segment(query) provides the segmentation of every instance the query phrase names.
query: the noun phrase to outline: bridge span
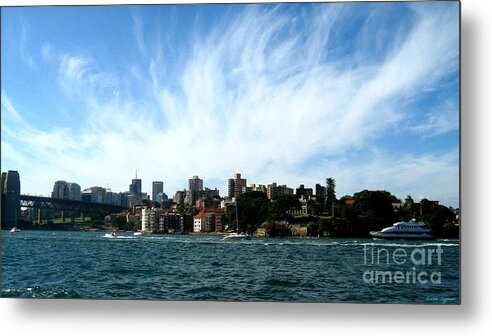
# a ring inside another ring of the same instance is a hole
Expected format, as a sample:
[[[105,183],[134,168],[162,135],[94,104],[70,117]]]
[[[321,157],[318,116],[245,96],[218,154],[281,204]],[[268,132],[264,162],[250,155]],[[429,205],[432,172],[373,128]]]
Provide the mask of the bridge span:
[[[59,199],[55,198],[25,195],[20,195],[20,207],[23,208],[45,209],[55,211],[67,212],[72,214],[77,213],[93,217],[103,217],[111,213],[115,213],[120,212],[126,209],[126,207],[115,205],[89,202],[65,199]]]

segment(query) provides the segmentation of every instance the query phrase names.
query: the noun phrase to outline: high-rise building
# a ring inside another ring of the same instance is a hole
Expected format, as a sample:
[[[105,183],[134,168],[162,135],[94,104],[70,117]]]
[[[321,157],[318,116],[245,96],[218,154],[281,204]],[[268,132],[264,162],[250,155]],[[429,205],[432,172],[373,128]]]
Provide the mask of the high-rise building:
[[[159,193],[163,193],[163,182],[161,181],[153,181],[152,184],[152,201],[157,201],[157,196]]]
[[[228,197],[230,198],[234,197],[235,193],[235,186],[234,179],[230,178],[232,179],[228,179]]]
[[[165,202],[168,202],[168,197],[166,193],[161,192],[157,194],[156,198],[156,202],[161,204]]]
[[[190,178],[188,182],[189,186],[188,191],[189,191],[188,200],[188,204],[191,205],[195,205],[196,201],[200,198],[200,193],[203,189],[203,180],[201,179],[197,176],[193,176],[191,180]]]
[[[278,185],[274,181],[274,183],[268,185],[267,188],[267,197],[270,199],[274,199],[277,197],[281,195],[293,195],[293,189],[288,187],[285,185]]]
[[[296,196],[304,198],[309,199],[313,196],[313,189],[311,188],[305,188],[304,184],[301,184],[296,190]]]
[[[326,187],[319,184],[316,184],[315,187],[315,193],[317,197],[326,197]]]
[[[55,182],[51,196],[52,198],[63,199],[77,200],[81,201],[81,186],[76,183],[59,180]]]
[[[121,197],[116,193],[112,192],[112,190],[111,189],[107,189],[104,195],[103,203],[106,204],[116,205],[120,205],[121,203]]]
[[[8,228],[16,226],[21,217],[20,198],[20,178],[18,172],[9,170],[8,172],[2,174],[1,182],[2,184],[1,189],[2,193],[1,198],[2,198],[1,207],[1,217],[2,225]]]
[[[248,187],[243,188],[243,193],[246,192],[257,191],[262,192],[266,194],[267,192],[267,187],[264,185],[258,184],[260,185],[252,184]]]
[[[124,207],[130,207],[129,193],[127,192],[120,192],[118,195],[120,203],[117,205],[120,205]]]
[[[81,199],[81,188],[79,184],[73,182],[69,182],[68,185],[68,199],[80,201]]]
[[[242,178],[241,177],[241,173],[236,173],[233,178],[228,180],[228,196],[232,198],[232,197],[236,197],[240,196],[243,192],[245,187],[246,187],[247,180]]]
[[[220,197],[219,192],[219,191],[217,188],[213,189],[206,188],[200,192],[200,197],[203,198],[212,199],[215,197]]]
[[[2,172],[1,179],[1,194],[5,194],[4,193],[5,182],[7,174],[6,172]]]
[[[137,179],[132,179],[132,183],[130,184],[129,189],[130,194],[132,194],[136,196],[140,196],[142,192],[142,183],[141,179],[135,178]]]
[[[69,190],[68,183],[65,181],[60,180],[55,182],[51,196],[52,198],[61,199],[68,199],[69,197]]]
[[[142,200],[142,183],[141,179],[138,179],[137,174],[136,172],[135,177],[135,179],[132,179],[132,183],[129,186],[129,193],[128,197],[130,206],[132,206],[136,204],[140,204]]]
[[[183,205],[184,203],[185,198],[186,194],[186,190],[182,190],[184,191],[176,191],[174,198],[173,196],[173,200],[176,204],[180,205]]]
[[[106,189],[102,187],[94,186],[83,190],[82,195],[82,200],[87,202],[98,203],[105,203],[106,197]]]

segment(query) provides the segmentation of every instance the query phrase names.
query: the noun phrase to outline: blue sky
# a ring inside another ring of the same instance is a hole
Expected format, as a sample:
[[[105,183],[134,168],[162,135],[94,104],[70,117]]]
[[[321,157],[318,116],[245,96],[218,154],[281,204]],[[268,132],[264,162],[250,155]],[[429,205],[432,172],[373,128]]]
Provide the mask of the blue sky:
[[[365,189],[386,189],[401,198],[410,195],[417,200],[426,197],[456,207],[459,199],[459,9],[457,2],[424,2],[420,3],[353,3],[241,5],[201,5],[65,7],[2,7],[1,132],[1,170],[19,170],[23,193],[49,195],[56,180],[76,182],[84,188],[97,185],[125,192],[137,169],[145,191],[150,193],[152,180],[162,180],[167,195],[186,188],[188,178],[198,174],[209,188],[219,188],[222,195],[226,194],[227,178],[240,171],[249,183],[266,184],[275,182],[295,188],[302,182],[309,188],[331,176],[336,179],[338,197]]]

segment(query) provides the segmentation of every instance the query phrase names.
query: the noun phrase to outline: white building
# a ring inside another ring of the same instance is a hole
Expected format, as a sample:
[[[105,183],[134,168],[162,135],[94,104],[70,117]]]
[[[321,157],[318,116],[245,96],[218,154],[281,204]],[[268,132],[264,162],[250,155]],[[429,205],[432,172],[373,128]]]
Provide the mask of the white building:
[[[193,232],[202,232],[205,230],[206,218],[206,214],[204,213],[199,213],[198,215],[194,216],[193,221]]]
[[[154,209],[150,209],[146,207],[143,207],[141,211],[141,230],[144,231],[157,231],[159,228],[159,217],[158,210]]]

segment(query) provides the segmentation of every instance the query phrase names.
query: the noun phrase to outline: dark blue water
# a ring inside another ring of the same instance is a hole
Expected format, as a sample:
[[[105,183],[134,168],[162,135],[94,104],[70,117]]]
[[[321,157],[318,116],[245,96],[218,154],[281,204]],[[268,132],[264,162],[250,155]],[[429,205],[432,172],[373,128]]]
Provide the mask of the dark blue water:
[[[255,238],[249,241],[224,241],[219,236],[170,235],[148,235],[136,238],[128,234],[121,238],[105,238],[102,232],[76,232],[24,231],[17,233],[2,231],[1,296],[8,297],[90,298],[185,300],[328,302],[374,302],[459,304],[459,240],[413,241],[387,241],[367,239],[343,239],[331,238],[313,239],[291,238],[287,239]],[[384,277],[373,276],[377,271],[386,272]],[[418,250],[413,259],[411,253]],[[440,257],[436,252],[441,248]]]

